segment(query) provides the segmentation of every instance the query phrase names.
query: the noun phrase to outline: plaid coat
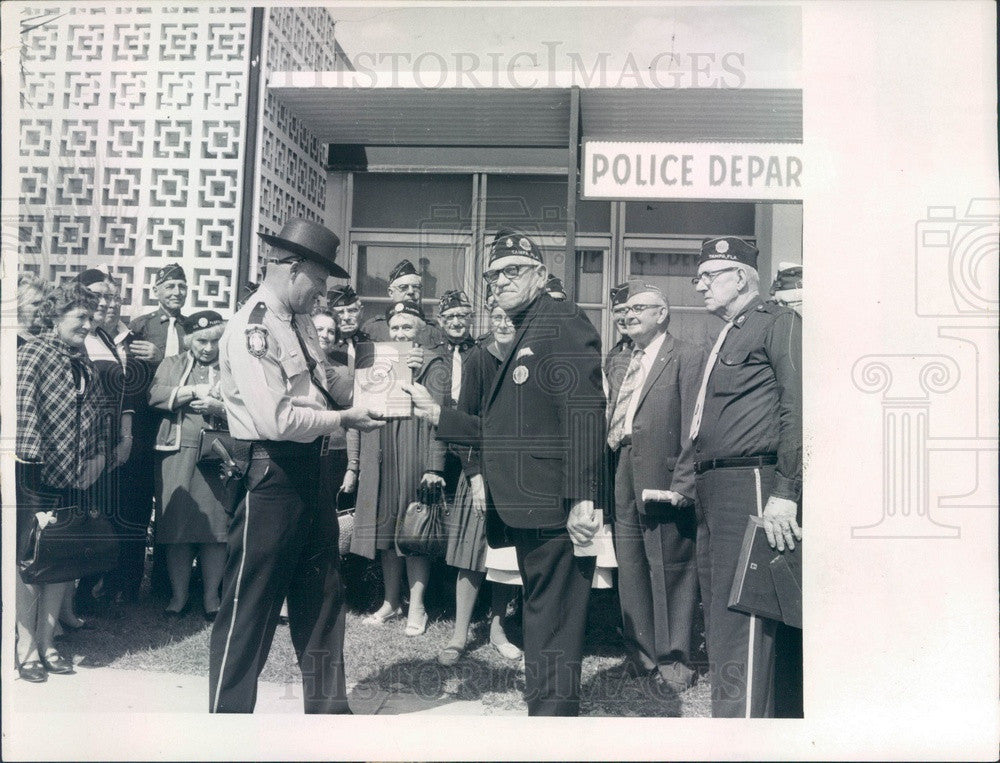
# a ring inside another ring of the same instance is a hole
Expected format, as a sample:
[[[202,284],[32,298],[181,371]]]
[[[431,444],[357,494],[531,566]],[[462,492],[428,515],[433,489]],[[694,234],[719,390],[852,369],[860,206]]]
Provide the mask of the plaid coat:
[[[73,488],[79,477],[80,467],[85,461],[105,452],[105,426],[101,423],[93,366],[84,354],[66,344],[49,331],[17,348],[17,413],[16,456],[24,462],[41,463],[41,481],[52,488]],[[80,370],[83,381],[81,392],[74,380],[73,364]]]

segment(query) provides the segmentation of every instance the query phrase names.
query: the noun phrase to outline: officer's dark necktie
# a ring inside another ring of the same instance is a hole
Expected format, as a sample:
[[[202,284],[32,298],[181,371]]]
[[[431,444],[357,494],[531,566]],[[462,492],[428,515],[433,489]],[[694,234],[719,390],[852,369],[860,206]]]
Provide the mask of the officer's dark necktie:
[[[332,397],[326,388],[317,377],[315,371],[317,362],[308,351],[307,346],[297,324],[297,316],[293,316],[291,323],[294,332],[308,367],[310,378],[313,383],[318,389],[332,409],[337,410],[341,408]]]

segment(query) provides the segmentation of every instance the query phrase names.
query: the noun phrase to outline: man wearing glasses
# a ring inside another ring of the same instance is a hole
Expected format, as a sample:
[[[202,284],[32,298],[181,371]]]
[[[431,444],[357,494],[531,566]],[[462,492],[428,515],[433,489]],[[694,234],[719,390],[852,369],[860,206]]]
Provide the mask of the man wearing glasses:
[[[539,248],[523,233],[502,229],[493,241],[485,279],[517,331],[480,416],[439,407],[421,385],[408,385],[417,414],[437,425],[439,440],[481,449],[482,470],[487,490],[487,535],[490,546],[514,545],[524,586],[525,697],[530,715],[567,716],[579,714],[581,662],[589,594],[595,566],[592,538],[602,524],[598,509],[606,506],[603,482],[605,427],[599,335],[576,303],[554,301],[545,291],[547,272]]]
[[[632,346],[621,354],[625,364],[615,363],[609,376],[608,439],[615,469],[615,548],[619,570],[619,594],[629,661],[628,668],[680,693],[692,686],[695,673],[690,666],[691,636],[698,595],[694,475],[689,429],[705,359],[702,349],[674,337],[666,331],[671,313],[661,289],[636,279],[611,290],[612,312]],[[643,501],[645,490],[658,490],[660,501]]]
[[[407,302],[422,308],[423,281],[415,266],[407,258],[398,263],[391,271],[388,278],[387,294],[391,302]],[[388,325],[385,315],[381,314],[366,321],[361,330],[370,337],[372,341],[390,341]],[[416,341],[424,348],[433,348],[445,339],[439,328],[428,322],[419,330]]]
[[[756,265],[758,249],[737,237],[721,237],[704,241],[694,284],[708,310],[726,321],[708,359],[700,385],[689,433],[694,449],[696,493],[706,521],[699,527],[698,552],[704,607],[708,622],[708,652],[712,677],[712,709],[714,717],[768,717],[774,714],[775,621],[733,611],[727,608],[748,515],[761,516],[769,543],[780,551],[795,548],[795,540],[801,540],[800,519],[802,465],[801,318],[793,309],[761,300]]]

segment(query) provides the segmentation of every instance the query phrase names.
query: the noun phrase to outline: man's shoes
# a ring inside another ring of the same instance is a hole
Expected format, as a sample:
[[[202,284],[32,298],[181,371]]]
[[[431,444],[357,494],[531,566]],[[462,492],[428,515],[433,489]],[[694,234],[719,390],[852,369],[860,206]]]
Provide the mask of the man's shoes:
[[[56,651],[52,651],[45,655],[40,655],[40,661],[46,671],[49,673],[66,675],[75,673],[72,662],[64,658]]]
[[[694,685],[696,674],[694,670],[680,662],[675,662],[659,666],[652,675],[655,684],[659,687],[667,687],[678,694],[685,692]]]
[[[213,623],[216,619],[219,611],[220,610],[216,609],[211,611],[204,611],[204,619],[208,622]]]
[[[75,618],[75,621],[71,621],[61,616],[59,618],[59,623],[66,632],[73,632],[81,630],[90,630],[94,629],[94,625],[86,619],[80,618]]]
[[[18,670],[20,679],[28,682],[37,683],[47,682],[48,676],[48,672],[40,660],[34,660],[20,664]]]
[[[163,615],[169,619],[178,619],[184,617],[189,612],[190,603],[188,602],[178,610],[168,608],[163,610]]]

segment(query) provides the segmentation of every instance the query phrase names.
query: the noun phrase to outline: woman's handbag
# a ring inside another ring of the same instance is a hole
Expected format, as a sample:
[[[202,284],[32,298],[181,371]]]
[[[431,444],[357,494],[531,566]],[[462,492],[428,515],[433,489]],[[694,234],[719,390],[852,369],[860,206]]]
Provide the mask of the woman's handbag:
[[[396,549],[401,556],[444,556],[447,550],[447,533],[444,517],[445,500],[442,486],[421,484],[419,491],[419,500],[411,502],[398,518],[395,535]]]
[[[118,566],[119,544],[115,530],[110,521],[95,509],[87,511],[78,506],[70,506],[33,514],[26,544],[26,555],[18,562],[21,579],[27,584],[60,583],[104,573]],[[48,515],[55,517],[43,523],[38,520]]]
[[[336,499],[339,534],[339,552],[342,556],[349,553],[354,532],[355,522],[355,510],[353,507],[345,509],[340,508],[341,499],[344,494],[342,490],[338,490]]]

